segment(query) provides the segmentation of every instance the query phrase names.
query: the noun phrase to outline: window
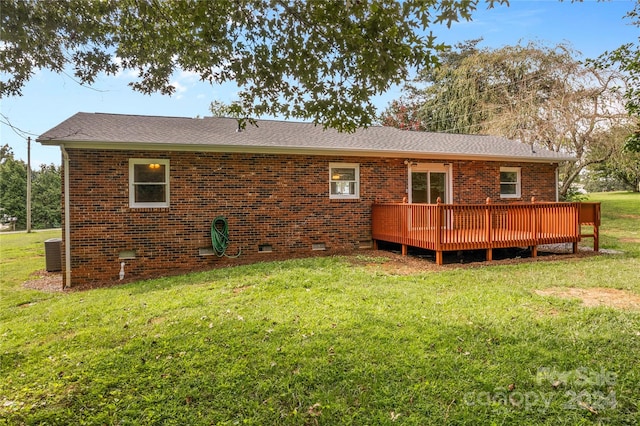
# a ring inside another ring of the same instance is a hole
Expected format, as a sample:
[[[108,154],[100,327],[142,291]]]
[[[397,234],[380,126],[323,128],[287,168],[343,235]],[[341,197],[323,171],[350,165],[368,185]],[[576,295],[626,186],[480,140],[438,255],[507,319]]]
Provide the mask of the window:
[[[137,208],[160,207],[169,207],[169,160],[165,159],[129,159],[129,193],[130,207]]]
[[[329,177],[330,183],[330,199],[355,199],[359,198],[359,164],[341,163],[330,163]]]
[[[500,194],[501,198],[521,198],[521,169],[513,167],[501,167],[500,170]]]

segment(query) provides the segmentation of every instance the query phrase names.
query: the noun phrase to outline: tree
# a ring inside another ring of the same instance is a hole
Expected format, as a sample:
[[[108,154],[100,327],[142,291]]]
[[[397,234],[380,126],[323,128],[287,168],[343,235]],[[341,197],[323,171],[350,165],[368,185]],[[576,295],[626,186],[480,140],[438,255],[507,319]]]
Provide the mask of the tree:
[[[398,117],[397,122],[404,117],[409,118],[409,123],[405,123],[401,126],[393,126],[416,129],[412,123],[419,123],[419,130],[454,133],[478,133],[480,129],[479,124],[484,121],[483,109],[478,107],[477,103],[483,90],[484,82],[475,77],[476,70],[464,66],[469,57],[480,54],[476,45],[482,40],[478,39],[464,42],[456,45],[455,49],[440,52],[438,56],[439,66],[422,70],[412,84],[407,85],[405,89],[406,95],[399,100],[393,102],[389,108],[382,114],[382,122],[393,125],[394,117]]]
[[[640,36],[637,43],[627,43],[612,51],[603,53],[597,60],[591,62],[600,67],[605,68],[612,68],[616,66],[629,77],[629,85],[625,94],[626,102],[625,107],[630,114],[640,118]],[[632,25],[640,28],[640,0],[636,0],[634,8],[626,14],[624,18],[630,19]]]
[[[15,157],[12,148],[7,144],[6,144],[0,147],[0,164],[4,162],[5,160],[6,159]]]
[[[623,184],[626,188],[636,192],[640,192],[640,148],[630,148],[629,139],[628,135],[626,137],[626,142],[621,149],[617,149],[605,164],[605,171]],[[622,139],[629,134],[629,129],[614,129],[611,136]],[[640,122],[635,125],[636,129],[640,128]]]
[[[630,152],[640,153],[640,124],[636,131],[627,136],[625,142],[625,149]]]
[[[21,229],[26,229],[26,193],[27,171],[26,165],[23,161],[14,159],[12,155],[5,158],[0,165],[0,207],[4,209],[2,213],[17,218],[16,228]]]
[[[415,101],[408,99],[402,99],[398,100],[393,100],[385,111],[380,120],[383,126],[394,127],[405,130],[422,131],[427,130],[418,114],[419,108],[419,104]]]
[[[617,72],[585,65],[576,58],[576,53],[565,44],[550,48],[534,43],[526,45],[509,46],[494,50],[477,48],[478,39],[457,46],[456,50],[440,55],[441,67],[422,72],[418,83],[424,84],[423,88],[411,87],[407,98],[419,107],[415,113],[426,130],[443,132],[492,134],[522,141],[532,146],[541,146],[554,151],[572,154],[577,158],[577,162],[564,164],[561,170],[562,185],[560,192],[563,197],[567,194],[571,184],[588,165],[605,161],[614,150],[613,142],[607,136],[609,130],[630,120],[622,107],[626,84],[625,76]]]
[[[616,68],[628,77],[628,82],[627,89],[624,95],[626,100],[625,107],[629,115],[638,119],[640,118],[640,37],[636,43],[627,43],[612,51],[603,53],[600,57],[595,60],[589,60],[588,62],[599,68]],[[627,152],[633,152],[640,153],[640,124],[628,137],[625,144]],[[633,26],[640,27],[640,0],[636,0],[634,8],[626,14],[624,18],[628,18]]]
[[[370,124],[376,112],[370,98],[385,91],[392,85],[405,81],[414,67],[431,67],[435,60],[434,53],[445,48],[427,31],[430,25],[470,19],[478,4],[477,0],[450,1],[426,0],[331,0],[315,1],[293,0],[107,0],[68,0],[64,1],[0,0],[2,48],[0,52],[0,96],[20,95],[22,88],[38,69],[46,68],[60,73],[70,66],[81,83],[92,84],[100,73],[113,74],[126,69],[138,71],[138,79],[130,85],[143,93],[159,92],[170,95],[175,89],[170,83],[173,73],[179,70],[195,72],[205,81],[216,83],[235,81],[241,88],[240,101],[247,117],[267,114],[299,117],[342,130],[349,130]],[[489,7],[508,0],[484,0]]]
[[[50,163],[50,165],[41,165],[39,170],[32,172],[32,225],[34,229],[41,229],[61,226],[61,168]],[[7,145],[0,147],[0,208],[2,208],[2,214],[17,218],[16,229],[26,229],[27,171],[27,166],[24,161],[15,159],[13,153]]]
[[[32,178],[32,216],[33,228],[38,229],[53,228],[60,227],[61,223],[61,168],[53,164],[47,165],[42,164],[39,170],[33,171]]]

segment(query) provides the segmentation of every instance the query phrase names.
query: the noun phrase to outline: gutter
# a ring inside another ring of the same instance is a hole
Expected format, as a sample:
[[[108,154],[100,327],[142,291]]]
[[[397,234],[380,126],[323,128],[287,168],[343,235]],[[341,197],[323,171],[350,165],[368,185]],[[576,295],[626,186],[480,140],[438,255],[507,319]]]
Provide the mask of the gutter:
[[[408,158],[414,159],[478,161],[504,161],[538,163],[559,163],[565,161],[576,161],[575,157],[560,155],[540,156],[532,156],[524,154],[515,154],[507,155],[478,152],[474,153],[452,152],[433,152],[409,150],[395,150],[373,149],[346,147],[298,146],[242,145],[233,144],[225,145],[191,144],[181,144],[157,142],[152,143],[146,142],[105,142],[76,140],[63,142],[51,139],[49,140],[37,140],[43,145],[53,146],[65,143],[71,147],[79,149],[97,149],[126,151],[130,150],[174,152],[199,152],[224,153],[309,155],[320,156],[336,155],[340,156],[357,157]]]
[[[69,179],[69,157],[64,144],[62,143],[60,147],[62,153],[64,165],[64,230],[65,252],[65,279],[66,287],[71,287],[71,246],[70,231],[70,202]]]

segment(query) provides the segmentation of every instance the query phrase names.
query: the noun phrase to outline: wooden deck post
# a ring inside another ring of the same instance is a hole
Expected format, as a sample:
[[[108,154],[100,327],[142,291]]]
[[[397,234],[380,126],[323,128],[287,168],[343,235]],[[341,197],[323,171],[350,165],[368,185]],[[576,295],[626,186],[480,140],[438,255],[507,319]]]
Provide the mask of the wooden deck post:
[[[594,253],[599,251],[599,228],[601,221],[600,203],[576,203],[578,209],[577,230],[580,240],[584,237],[590,237],[594,239],[593,246]],[[593,230],[592,234],[582,234],[582,225],[592,226]],[[577,253],[577,243],[574,243],[574,253]]]
[[[593,247],[594,252],[599,252],[599,227],[601,223],[601,214],[600,203],[593,203],[594,215],[593,231],[594,245],[594,249]]]
[[[531,211],[530,215],[531,217],[531,225],[532,239],[534,242],[534,244],[531,248],[531,255],[533,258],[537,257],[538,230],[537,227],[537,210],[534,206],[535,202],[535,197],[531,196]]]
[[[435,241],[434,243],[436,254],[436,264],[441,265],[443,264],[442,239],[442,230],[444,209],[443,208],[440,197],[438,197],[436,202],[437,206],[436,217]]]
[[[491,205],[491,200],[488,196],[485,203],[486,204],[485,217],[486,239],[489,248],[486,249],[486,261],[493,261],[492,253],[493,255],[492,248],[492,219],[491,208],[490,203]]]

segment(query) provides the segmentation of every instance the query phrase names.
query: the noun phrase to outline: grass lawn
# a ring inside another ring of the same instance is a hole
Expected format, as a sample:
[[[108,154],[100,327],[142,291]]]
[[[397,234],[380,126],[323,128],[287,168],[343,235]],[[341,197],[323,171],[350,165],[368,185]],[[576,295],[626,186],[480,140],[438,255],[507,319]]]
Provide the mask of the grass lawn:
[[[601,248],[620,250],[623,254],[563,258],[511,264],[397,274],[385,267],[384,252],[366,252],[366,256],[315,258],[228,268],[81,292],[49,293],[25,289],[22,285],[34,271],[44,268],[44,240],[60,234],[49,232],[0,236],[0,424],[62,424],[290,425],[387,424],[414,425],[470,424],[525,425],[636,424],[640,423],[640,308],[585,307],[579,299],[542,295],[535,292],[549,288],[614,289],[625,291],[629,299],[640,297],[640,193],[591,194],[590,200],[602,202]]]

